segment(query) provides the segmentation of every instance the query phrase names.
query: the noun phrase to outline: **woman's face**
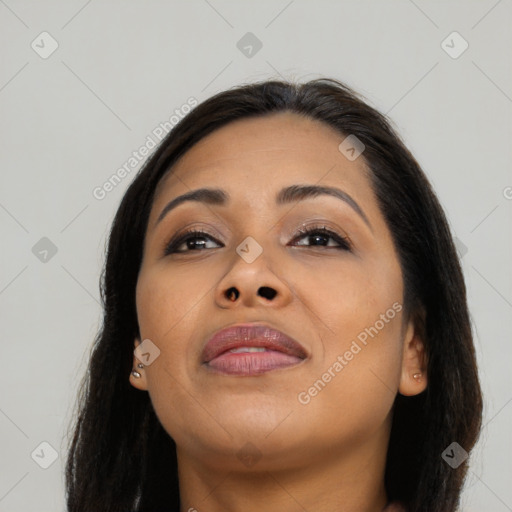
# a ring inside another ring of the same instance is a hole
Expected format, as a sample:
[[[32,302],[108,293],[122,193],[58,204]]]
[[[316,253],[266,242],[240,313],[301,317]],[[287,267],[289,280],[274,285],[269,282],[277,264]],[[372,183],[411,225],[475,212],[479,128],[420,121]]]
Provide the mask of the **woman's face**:
[[[324,124],[287,112],[260,118],[240,120],[215,131],[188,151],[159,185],[150,215],[135,299],[141,336],[133,346],[145,341],[146,364],[140,379],[129,378],[133,386],[148,391],[159,420],[178,446],[178,456],[229,469],[253,466],[262,469],[289,467],[363,450],[385,452],[390,423],[390,412],[397,391],[410,395],[423,391],[427,380],[415,381],[411,376],[422,369],[422,346],[413,324],[403,319],[403,283],[400,265],[390,234],[371,187],[363,156],[354,159],[351,151],[342,153],[338,147],[345,138]],[[285,333],[303,346],[306,356],[300,363],[255,374],[232,374],[215,371],[201,359],[206,342],[219,330],[240,323],[262,323]],[[169,201],[199,188],[221,189],[228,199],[222,204],[186,200],[159,218]],[[340,190],[342,198],[322,193],[275,202],[285,188],[302,186],[331,187]],[[165,251],[171,238],[196,229],[205,233],[173,245],[174,252]],[[239,293],[234,301],[225,292],[234,288]],[[311,234],[300,234],[300,229],[313,229]],[[262,286],[273,293],[258,293]],[[323,227],[334,234],[319,232]]]

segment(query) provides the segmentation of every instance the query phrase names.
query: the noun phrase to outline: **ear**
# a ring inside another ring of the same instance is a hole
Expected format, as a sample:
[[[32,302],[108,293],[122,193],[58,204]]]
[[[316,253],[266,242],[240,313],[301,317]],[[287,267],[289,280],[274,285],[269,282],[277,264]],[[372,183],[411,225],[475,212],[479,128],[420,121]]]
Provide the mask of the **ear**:
[[[143,366],[141,367],[137,365],[142,365],[142,362],[136,358],[135,353],[133,355],[133,360],[132,369],[130,373],[129,380],[130,384],[139,390],[143,390],[147,391],[146,368]],[[140,339],[136,338],[134,342],[134,351],[140,343]],[[141,375],[139,377],[135,376],[132,372],[134,371]]]
[[[401,378],[398,390],[401,395],[408,396],[413,396],[418,394],[425,390],[428,384],[427,367],[427,361],[425,349],[424,330],[424,324],[425,314],[423,310],[418,314],[411,316],[406,325],[403,349]]]

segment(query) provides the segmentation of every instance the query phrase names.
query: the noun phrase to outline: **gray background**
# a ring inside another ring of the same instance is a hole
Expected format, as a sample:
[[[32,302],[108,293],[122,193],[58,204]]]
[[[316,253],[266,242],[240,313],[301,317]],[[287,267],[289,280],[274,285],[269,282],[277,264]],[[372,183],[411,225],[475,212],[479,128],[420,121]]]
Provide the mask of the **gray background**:
[[[2,244],[0,274],[1,355],[0,374],[0,512],[64,511],[63,461],[76,390],[101,318],[98,285],[106,237],[115,210],[135,171],[100,201],[93,196],[94,188],[102,185],[145,142],[148,135],[193,96],[199,101],[231,85],[272,77],[306,80],[324,75],[342,79],[365,95],[374,106],[388,113],[434,184],[458,241],[467,283],[485,399],[485,429],[473,456],[462,507],[465,512],[488,510],[503,512],[512,510],[511,420],[512,236],[511,114],[512,110],[512,5],[510,0],[454,1],[242,1],[214,0],[129,2],[115,1],[0,1],[0,32],[2,63],[0,70],[1,152],[0,220]],[[236,45],[250,31],[262,42],[262,48],[248,57]],[[465,43],[451,32],[457,31],[470,46],[455,59],[444,50],[459,53]],[[57,41],[59,47],[49,56],[52,43],[44,31]],[[46,236],[58,250],[53,256],[49,242],[41,239]]]

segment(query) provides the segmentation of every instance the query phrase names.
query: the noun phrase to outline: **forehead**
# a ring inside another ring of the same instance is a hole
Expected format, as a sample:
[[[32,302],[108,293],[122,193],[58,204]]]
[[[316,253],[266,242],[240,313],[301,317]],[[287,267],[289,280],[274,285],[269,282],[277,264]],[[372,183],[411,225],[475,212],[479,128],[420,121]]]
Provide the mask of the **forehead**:
[[[201,140],[185,153],[162,180],[157,188],[154,204],[156,209],[164,201],[195,188],[209,186],[227,189],[234,198],[239,197],[247,206],[267,195],[271,202],[277,191],[290,184],[311,184],[339,186],[362,202],[372,202],[373,196],[368,177],[368,170],[363,157],[350,161],[337,149],[346,136],[323,122],[288,112],[238,120],[216,130]]]

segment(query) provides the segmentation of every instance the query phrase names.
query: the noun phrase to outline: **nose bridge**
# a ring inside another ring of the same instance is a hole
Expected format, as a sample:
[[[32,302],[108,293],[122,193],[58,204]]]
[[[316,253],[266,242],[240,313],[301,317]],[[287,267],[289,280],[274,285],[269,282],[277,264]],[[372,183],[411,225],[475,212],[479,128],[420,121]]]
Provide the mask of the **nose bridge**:
[[[291,301],[291,291],[278,270],[281,266],[277,260],[279,251],[263,240],[263,236],[255,235],[260,239],[259,243],[256,237],[248,235],[235,248],[226,273],[218,284],[216,292],[216,300],[221,307],[233,307],[233,305],[243,304],[249,306],[261,303],[283,306]],[[265,229],[260,229],[258,233],[263,233]]]

